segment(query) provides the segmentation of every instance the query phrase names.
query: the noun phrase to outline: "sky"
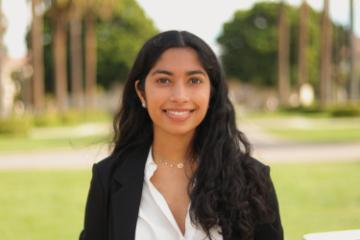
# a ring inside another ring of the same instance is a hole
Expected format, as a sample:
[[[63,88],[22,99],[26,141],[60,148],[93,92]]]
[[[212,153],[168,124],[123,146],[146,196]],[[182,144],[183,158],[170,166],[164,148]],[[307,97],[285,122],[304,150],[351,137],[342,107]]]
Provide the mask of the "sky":
[[[223,23],[229,21],[236,10],[250,8],[256,2],[260,0],[136,0],[144,9],[148,17],[152,19],[159,30],[162,31],[174,29],[190,31],[202,38],[214,49],[216,53],[219,53],[219,47],[216,42],[216,38],[221,32]],[[7,23],[7,29],[4,38],[4,42],[7,47],[9,55],[14,58],[19,58],[26,55],[26,49],[24,37],[31,18],[31,10],[29,5],[27,4],[28,0],[2,0],[2,7]],[[349,0],[330,0],[330,15],[334,21],[348,26],[349,10]],[[354,9],[356,18],[354,19],[356,35],[360,36],[360,0],[354,0]],[[322,8],[322,0],[306,0],[314,9],[320,11]],[[298,6],[302,0],[286,0],[287,3]]]

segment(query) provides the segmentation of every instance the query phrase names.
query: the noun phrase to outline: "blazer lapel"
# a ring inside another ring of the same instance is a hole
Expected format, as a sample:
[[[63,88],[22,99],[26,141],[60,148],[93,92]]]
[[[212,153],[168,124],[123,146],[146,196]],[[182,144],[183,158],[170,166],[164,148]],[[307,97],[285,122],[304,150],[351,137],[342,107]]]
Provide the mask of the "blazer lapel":
[[[124,161],[114,172],[114,179],[119,186],[111,195],[111,210],[113,218],[112,224],[113,234],[113,240],[135,240],[135,231],[140,203],[141,199],[144,175],[144,169],[150,146],[143,146],[132,150],[122,156]]]

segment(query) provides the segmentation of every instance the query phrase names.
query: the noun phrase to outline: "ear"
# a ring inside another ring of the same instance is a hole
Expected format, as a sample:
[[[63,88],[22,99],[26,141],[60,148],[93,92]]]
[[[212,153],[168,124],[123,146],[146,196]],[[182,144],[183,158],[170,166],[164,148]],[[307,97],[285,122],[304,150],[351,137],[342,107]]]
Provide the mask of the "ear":
[[[140,80],[136,80],[135,83],[135,89],[138,96],[142,104],[142,105],[146,104],[145,91],[141,89],[140,84]]]

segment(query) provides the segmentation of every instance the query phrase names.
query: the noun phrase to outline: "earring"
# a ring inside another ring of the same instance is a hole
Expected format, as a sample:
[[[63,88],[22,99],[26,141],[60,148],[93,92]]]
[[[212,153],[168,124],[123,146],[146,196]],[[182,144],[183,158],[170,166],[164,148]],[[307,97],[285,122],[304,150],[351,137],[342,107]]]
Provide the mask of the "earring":
[[[146,103],[144,102],[142,102],[142,107],[145,108],[146,108]]]

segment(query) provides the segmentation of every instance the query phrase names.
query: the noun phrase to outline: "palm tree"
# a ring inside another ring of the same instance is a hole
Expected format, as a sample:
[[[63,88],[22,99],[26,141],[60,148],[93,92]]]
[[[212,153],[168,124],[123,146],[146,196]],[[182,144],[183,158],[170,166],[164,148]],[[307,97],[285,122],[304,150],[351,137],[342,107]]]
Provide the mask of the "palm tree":
[[[300,89],[304,84],[308,82],[308,68],[306,58],[307,60],[307,53],[308,31],[308,10],[309,12],[308,6],[305,0],[303,0],[300,8],[299,29],[299,39],[298,50],[298,65],[299,63],[298,72],[298,83],[299,95],[300,93]]]
[[[32,0],[32,16],[31,39],[31,51],[33,70],[33,106],[35,111],[39,111],[43,110],[44,106],[44,94],[45,90],[44,85],[44,70],[43,35],[43,13],[39,12],[40,6],[42,4],[41,0]]]
[[[289,92],[290,88],[289,83],[289,29],[285,3],[282,1],[279,6],[278,34],[278,91],[280,103],[282,105],[288,105]]]
[[[58,1],[53,1],[50,12],[51,17],[53,26],[53,50],[54,60],[55,82],[55,89],[56,101],[58,109],[62,110],[66,109],[67,105],[68,98],[67,89],[67,55],[66,48],[67,44],[66,40],[67,36],[67,24],[68,12],[70,8],[71,2],[70,0],[56,0]]]
[[[72,99],[73,103],[77,108],[81,108],[83,105],[83,55],[82,32],[82,13],[84,0],[78,0],[72,2],[71,10],[70,15],[70,57],[71,77],[71,81]]]
[[[331,99],[331,48],[332,42],[331,44],[332,28],[331,21],[329,17],[329,0],[324,0],[324,6],[322,14],[321,25],[321,44],[320,79],[320,104],[323,108],[330,103]]]
[[[86,27],[85,36],[85,61],[86,69],[85,67],[86,83],[85,81],[86,102],[87,106],[91,108],[95,107],[95,98],[96,82],[97,66],[96,37],[95,16],[92,12],[88,12],[85,17],[85,23]]]
[[[349,34],[350,46],[350,95],[349,93],[351,101],[356,101],[359,97],[359,83],[356,78],[355,63],[356,53],[355,46],[354,25],[354,4],[353,0],[350,0],[350,28]]]
[[[86,29],[85,30],[85,73],[86,77],[85,80],[86,102],[88,108],[94,108],[96,103],[95,96],[96,87],[97,63],[97,55],[96,51],[97,47],[96,36],[96,15],[106,19],[110,18],[112,12],[116,5],[119,4],[117,0],[88,0],[85,8],[85,12],[84,16]]]

